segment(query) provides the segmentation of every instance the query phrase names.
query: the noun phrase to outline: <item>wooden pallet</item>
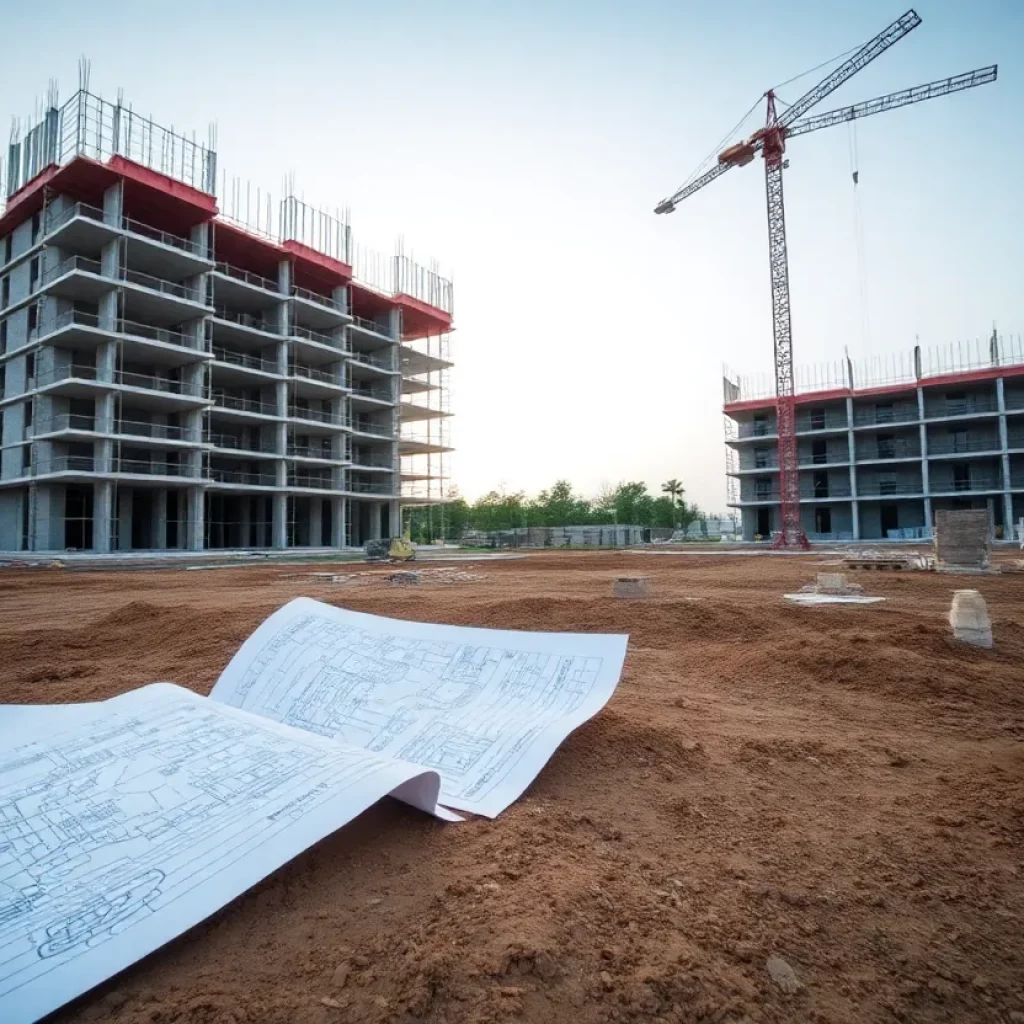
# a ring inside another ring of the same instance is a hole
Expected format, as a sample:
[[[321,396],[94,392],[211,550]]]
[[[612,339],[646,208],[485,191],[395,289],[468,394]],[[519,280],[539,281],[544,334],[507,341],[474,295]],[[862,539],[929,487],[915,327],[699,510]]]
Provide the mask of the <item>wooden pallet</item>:
[[[845,569],[859,569],[869,571],[899,571],[909,568],[909,563],[904,559],[844,559],[842,564]]]

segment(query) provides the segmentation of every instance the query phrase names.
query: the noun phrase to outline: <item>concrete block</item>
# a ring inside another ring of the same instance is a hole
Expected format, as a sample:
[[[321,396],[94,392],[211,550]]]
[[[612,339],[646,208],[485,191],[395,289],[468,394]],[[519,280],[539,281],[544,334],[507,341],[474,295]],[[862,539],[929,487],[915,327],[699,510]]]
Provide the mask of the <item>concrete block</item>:
[[[956,567],[982,569],[988,567],[989,519],[987,509],[971,510],[940,510],[935,513],[935,545],[937,561],[940,567]]]
[[[620,598],[634,599],[648,597],[650,593],[649,578],[641,576],[617,577],[613,588],[613,597]]]
[[[954,595],[949,618],[956,640],[990,649],[993,645],[991,622],[984,599],[977,590],[956,590]]]

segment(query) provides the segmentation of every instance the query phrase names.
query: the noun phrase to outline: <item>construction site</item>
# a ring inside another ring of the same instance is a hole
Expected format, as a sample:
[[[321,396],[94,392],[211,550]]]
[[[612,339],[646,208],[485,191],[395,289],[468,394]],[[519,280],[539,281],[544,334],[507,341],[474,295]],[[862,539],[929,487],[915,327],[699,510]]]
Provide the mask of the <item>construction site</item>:
[[[215,129],[204,144],[91,93],[87,61],[67,103],[51,88],[41,115],[13,133],[0,194],[0,675],[0,1020],[141,1023],[550,1024],[858,1024],[877,1021],[1024,1024],[1024,341],[994,328],[982,341],[804,366],[795,360],[782,178],[791,137],[997,82],[995,65],[821,113],[818,104],[922,22],[911,10],[840,59],[794,104],[764,93],[765,125],[731,143],[653,210],[664,216],[722,175],[757,161],[765,175],[774,371],[761,377],[724,370],[725,492],[731,513],[669,528],[611,524],[467,529],[460,542],[414,544],[402,509],[426,507],[442,519],[452,492],[453,285],[436,263],[418,264],[401,243],[386,257],[355,240],[348,210],[308,205],[288,178],[278,199],[219,170]]]

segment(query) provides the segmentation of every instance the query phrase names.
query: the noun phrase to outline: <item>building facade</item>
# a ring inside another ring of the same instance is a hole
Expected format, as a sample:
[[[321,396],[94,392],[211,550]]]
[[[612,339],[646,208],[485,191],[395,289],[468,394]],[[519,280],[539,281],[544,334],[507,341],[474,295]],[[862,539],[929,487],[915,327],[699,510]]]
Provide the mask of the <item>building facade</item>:
[[[895,381],[867,383],[886,374],[860,372],[849,362],[843,367],[841,386],[798,392],[796,417],[802,521],[810,540],[884,540],[929,538],[937,509],[988,509],[994,538],[1013,538],[1013,523],[1024,515],[1024,355],[1019,340],[993,337],[976,351],[946,350],[955,357],[934,361],[931,373],[919,348],[905,362],[910,372],[889,374]],[[781,527],[775,402],[769,397],[747,397],[743,380],[725,378],[725,406],[729,505],[741,511],[743,539],[769,538]]]
[[[447,445],[448,333],[452,326],[451,284],[398,253],[371,283],[359,278],[348,224],[288,197],[278,206],[271,231],[227,215],[217,199],[216,153],[81,90],[63,107],[51,106],[42,120],[9,149],[0,232],[0,551],[107,551],[236,548],[345,547],[400,532],[403,488],[416,488],[421,502],[442,479]]]

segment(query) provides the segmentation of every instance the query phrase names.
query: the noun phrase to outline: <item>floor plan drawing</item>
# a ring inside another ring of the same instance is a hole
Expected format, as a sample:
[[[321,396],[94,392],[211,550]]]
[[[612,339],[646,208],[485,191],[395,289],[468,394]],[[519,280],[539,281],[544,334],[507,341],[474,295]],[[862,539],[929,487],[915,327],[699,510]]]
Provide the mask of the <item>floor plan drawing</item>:
[[[239,712],[167,684],[155,684],[92,707],[72,731],[65,715],[48,737],[16,745],[8,732],[0,749],[0,1021],[34,1020],[187,929],[384,795],[423,774],[421,770]],[[426,780],[436,798],[439,779]]]
[[[270,618],[245,643],[214,688],[211,698],[300,729],[435,770],[442,776],[441,803],[493,817],[519,796],[568,733],[598,711],[610,697],[621,674],[626,636],[518,633],[390,620],[339,609],[304,598],[290,603]]]

